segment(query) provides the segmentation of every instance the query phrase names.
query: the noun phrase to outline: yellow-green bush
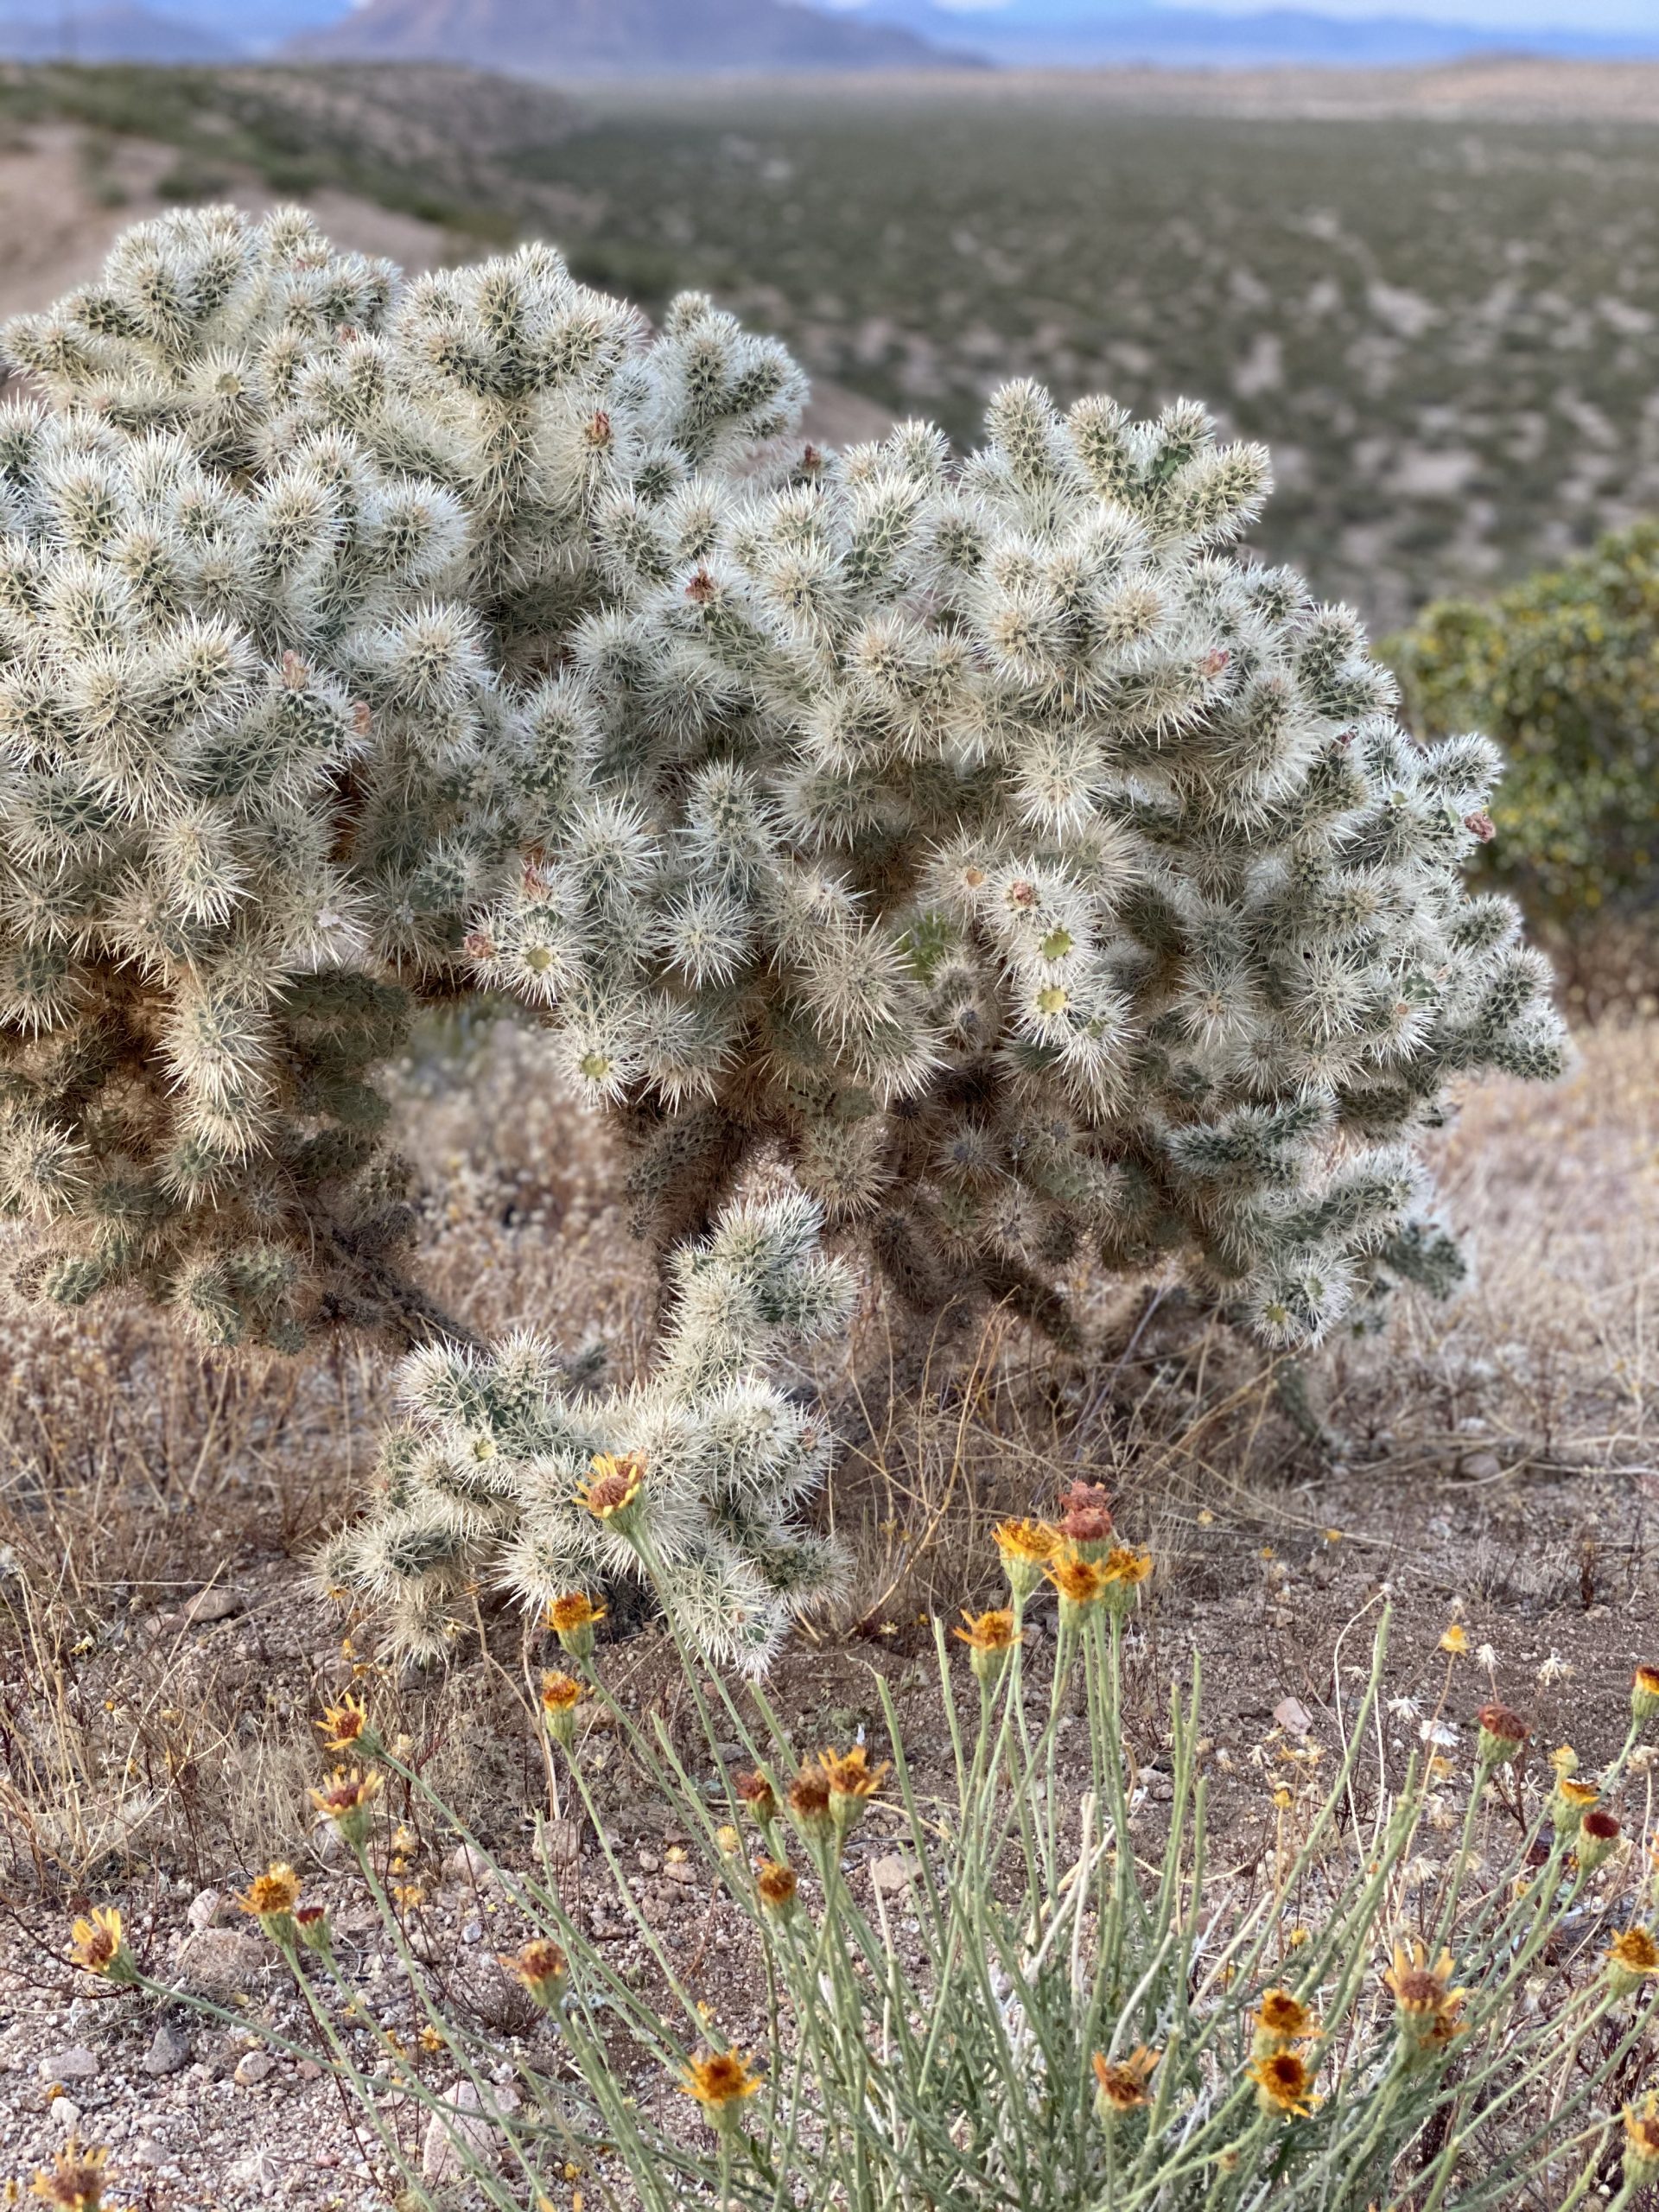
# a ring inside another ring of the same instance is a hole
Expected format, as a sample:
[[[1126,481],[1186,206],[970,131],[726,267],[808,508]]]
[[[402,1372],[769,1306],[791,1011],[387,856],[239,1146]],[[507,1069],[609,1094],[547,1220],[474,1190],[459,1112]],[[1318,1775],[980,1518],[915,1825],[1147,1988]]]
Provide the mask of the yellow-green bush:
[[[1608,925],[1640,928],[1650,948],[1659,938],[1659,521],[1647,521],[1603,538],[1592,551],[1520,583],[1487,605],[1451,599],[1435,603],[1386,649],[1403,684],[1410,726],[1425,740],[1480,727],[1503,746],[1511,763],[1491,807],[1497,833],[1479,863],[1581,969]]]

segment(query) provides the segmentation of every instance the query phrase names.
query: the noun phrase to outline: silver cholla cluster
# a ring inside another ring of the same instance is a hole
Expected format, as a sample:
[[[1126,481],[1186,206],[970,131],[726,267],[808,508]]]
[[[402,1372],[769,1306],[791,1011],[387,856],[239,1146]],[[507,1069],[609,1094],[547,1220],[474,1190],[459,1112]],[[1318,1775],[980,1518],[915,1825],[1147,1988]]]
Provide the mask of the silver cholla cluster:
[[[451,1609],[481,1580],[532,1611],[571,1592],[594,1592],[639,1577],[644,1553],[678,1623],[711,1661],[760,1671],[773,1654],[794,1614],[837,1587],[841,1560],[833,1542],[796,1524],[796,1509],[823,1481],[831,1442],[817,1412],[794,1403],[768,1376],[780,1352],[846,1323],[855,1288],[847,1268],[818,1252],[819,1211],[798,1194],[728,1207],[709,1240],[679,1249],[671,1267],[675,1312],[650,1380],[631,1390],[588,1396],[572,1390],[554,1348],[529,1334],[513,1336],[486,1358],[435,1345],[408,1359],[400,1377],[408,1421],[385,1439],[372,1513],[328,1547],[320,1567],[326,1585],[365,1599],[384,1614],[394,1644],[422,1656],[442,1652],[461,1624]],[[598,1456],[637,1457],[643,1469],[636,1515],[626,1536],[581,1503]]]
[[[641,466],[680,481],[701,458],[768,434],[793,372],[760,341],[731,341],[750,372],[741,391],[700,379],[683,343],[654,344],[633,311],[575,285],[550,251],[404,285],[390,265],[334,253],[298,212],[255,224],[225,210],[175,214],[128,233],[99,280],[6,330],[4,345],[44,397],[0,414],[0,1210],[42,1226],[24,1284],[69,1306],[120,1286],[178,1304],[211,1342],[291,1344],[340,1319],[421,1341],[433,1316],[396,1261],[411,1217],[378,1133],[386,1108],[366,1078],[397,1048],[409,1000],[471,987],[461,944],[471,915],[566,824],[562,737],[537,671],[562,661],[569,623],[607,597],[591,541],[590,505],[613,476],[612,419]]]
[[[626,1116],[638,1147],[635,1189],[669,1237],[702,1219],[754,1145],[779,1144],[836,1228],[858,1236],[906,1300],[926,1313],[979,1293],[1063,1330],[1056,1276],[1077,1259],[1132,1270],[1179,1254],[1227,1306],[1280,1343],[1306,1342],[1374,1306],[1397,1276],[1449,1287],[1460,1262],[1430,1213],[1412,1141],[1439,1116],[1447,1079],[1486,1068],[1548,1077],[1563,1056],[1543,961],[1520,944],[1515,906],[1461,889],[1498,762],[1478,738],[1421,749],[1389,718],[1394,690],[1349,611],[1315,604],[1298,577],[1229,554],[1266,491],[1266,455],[1217,443],[1205,416],[1184,404],[1143,424],[1100,399],[1059,415],[1042,391],[1021,383],[992,401],[985,448],[959,466],[925,425],[826,461],[809,451],[780,481],[610,486],[594,501],[593,534],[620,603],[573,632],[571,664],[550,690],[570,753],[561,828],[473,939],[480,975],[546,1011],[573,1078]]]
[[[1146,424],[1096,399],[1060,414],[1030,385],[995,398],[984,449],[959,465],[924,425],[835,458],[783,444],[804,390],[788,356],[690,296],[652,335],[635,312],[576,285],[548,248],[410,282],[325,249],[301,219],[206,213],[144,226],[119,246],[105,279],[8,338],[52,404],[8,417],[3,961],[0,1203],[56,1223],[35,1274],[60,1299],[127,1281],[184,1301],[219,1338],[289,1341],[335,1318],[423,1329],[418,1300],[384,1256],[404,1217],[366,1081],[407,996],[505,987],[541,1013],[569,1076],[626,1123],[641,1206],[664,1246],[707,1227],[747,1160],[772,1148],[916,1308],[998,1298],[1061,1330],[1060,1276],[1077,1261],[1134,1269],[1178,1255],[1224,1304],[1282,1342],[1310,1341],[1405,1275],[1445,1287],[1459,1265],[1422,1190],[1413,1146],[1453,1078],[1487,1067],[1546,1076],[1562,1055],[1541,962],[1520,944],[1515,908],[1460,888],[1497,762],[1480,740],[1414,747],[1352,616],[1230,552],[1268,487],[1261,451],[1218,446],[1202,410],[1181,403]]]

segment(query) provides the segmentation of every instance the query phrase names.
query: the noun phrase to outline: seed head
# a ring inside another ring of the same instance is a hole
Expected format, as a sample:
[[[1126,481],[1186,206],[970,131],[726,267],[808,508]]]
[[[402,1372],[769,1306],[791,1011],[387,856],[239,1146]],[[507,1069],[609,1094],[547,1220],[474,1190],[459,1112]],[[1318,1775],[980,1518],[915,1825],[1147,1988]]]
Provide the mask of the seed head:
[[[591,1461],[589,1481],[576,1491],[576,1501],[607,1527],[626,1536],[638,1525],[646,1465],[643,1454],[630,1452],[622,1456],[599,1452]]]

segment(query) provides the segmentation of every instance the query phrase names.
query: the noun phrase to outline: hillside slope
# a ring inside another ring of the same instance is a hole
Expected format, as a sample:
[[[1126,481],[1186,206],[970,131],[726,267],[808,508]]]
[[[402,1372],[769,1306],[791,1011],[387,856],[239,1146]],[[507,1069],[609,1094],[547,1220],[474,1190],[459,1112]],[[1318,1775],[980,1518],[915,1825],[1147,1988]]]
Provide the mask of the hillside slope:
[[[812,71],[853,71],[976,66],[969,58],[932,46],[906,29],[825,13],[784,0],[371,0],[344,20],[289,42],[288,54],[314,60],[447,60],[525,75],[570,78]]]

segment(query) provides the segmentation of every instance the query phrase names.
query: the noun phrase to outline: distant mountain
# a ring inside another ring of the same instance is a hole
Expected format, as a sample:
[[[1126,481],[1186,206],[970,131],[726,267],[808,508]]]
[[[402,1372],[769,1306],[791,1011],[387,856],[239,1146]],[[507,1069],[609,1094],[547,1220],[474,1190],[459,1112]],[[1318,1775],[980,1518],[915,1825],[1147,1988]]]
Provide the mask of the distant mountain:
[[[1494,48],[1567,58],[1611,59],[1659,57],[1659,35],[1648,37],[1560,29],[1497,32],[1476,26],[1391,15],[1342,19],[1289,8],[1241,16],[1191,9],[1134,6],[1121,11],[1092,0],[1012,0],[1005,6],[961,10],[938,5],[935,0],[863,0],[850,10],[857,20],[901,27],[921,37],[954,44],[1000,66],[1044,67],[1135,66],[1227,68],[1280,66],[1427,67]]]
[[[0,19],[0,55],[10,60],[39,60],[68,58],[87,62],[131,61],[152,64],[220,63],[241,58],[248,48],[204,23],[133,5],[115,4],[87,10],[54,9],[48,13]]]
[[[285,56],[320,60],[441,60],[523,74],[558,79],[810,71],[892,70],[976,65],[959,38],[938,48],[902,26],[848,13],[831,14],[788,0],[372,0],[340,22],[289,41]]]

